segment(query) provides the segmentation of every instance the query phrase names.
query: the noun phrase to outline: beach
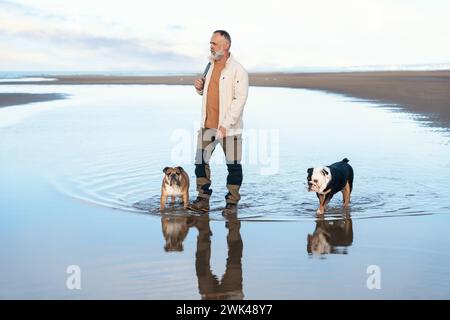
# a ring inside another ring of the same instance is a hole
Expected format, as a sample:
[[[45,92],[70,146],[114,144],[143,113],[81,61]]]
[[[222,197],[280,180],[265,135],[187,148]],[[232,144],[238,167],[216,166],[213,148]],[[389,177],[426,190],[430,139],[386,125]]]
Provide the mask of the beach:
[[[64,95],[56,93],[41,94],[21,93],[0,93],[0,108],[8,106],[25,104],[37,102],[49,101],[53,100],[64,99]]]
[[[282,78],[282,74],[251,75],[252,86],[245,109],[245,131],[243,135],[243,161],[244,179],[237,216],[221,215],[225,203],[227,170],[221,150],[216,151],[211,159],[212,185],[211,210],[205,217],[186,212],[180,202],[168,203],[164,215],[159,212],[163,167],[181,165],[189,175],[191,201],[196,195],[194,158],[202,98],[191,87],[194,77],[67,77],[54,81],[0,84],[0,95],[17,104],[22,92],[31,94],[28,98],[59,92],[67,99],[41,101],[31,104],[0,108],[0,241],[4,244],[0,259],[7,262],[0,265],[0,299],[240,299],[448,299],[450,290],[450,256],[446,250],[450,245],[449,163],[450,141],[448,130],[417,121],[412,107],[405,106],[401,111],[386,100],[362,99],[364,87],[367,91],[374,76],[366,77],[357,98],[330,90],[336,76],[316,75],[321,81]],[[349,209],[342,208],[342,194],[336,194],[323,217],[315,215],[318,205],[317,195],[306,189],[307,168],[339,161],[346,156],[356,173]],[[81,289],[74,289],[71,282],[73,270],[81,270]],[[420,73],[419,87],[427,84],[425,73]],[[292,88],[313,83],[314,89]],[[347,83],[358,82],[349,73]],[[381,282],[373,281],[375,274],[381,274]],[[433,76],[431,82],[438,88],[439,81]],[[391,90],[383,85],[385,96]],[[397,79],[399,87],[407,82]],[[445,91],[438,94],[445,101]]]
[[[450,71],[393,71],[371,72],[321,73],[253,73],[249,75],[250,86],[300,88],[316,90],[322,90],[346,95],[358,98],[376,101],[384,105],[396,106],[407,112],[423,115],[436,124],[447,127],[450,125]],[[130,85],[143,84],[191,85],[198,76],[192,75],[178,76],[56,76],[49,75],[49,77],[57,79],[50,84],[61,85],[113,84]],[[15,84],[21,84],[48,85],[50,81],[18,82],[3,82],[2,85]],[[19,105],[24,98],[18,96],[16,101]],[[9,97],[9,104],[15,103],[13,99]],[[6,98],[0,97],[0,102]],[[44,97],[36,97],[37,100]]]
[[[363,99],[372,100],[383,104],[398,105],[404,111],[426,115],[430,117],[430,119],[446,126],[450,125],[450,71],[397,71],[393,72],[364,72],[313,74],[262,74],[252,77],[252,84],[259,86],[275,86],[297,88],[316,89],[339,93]]]

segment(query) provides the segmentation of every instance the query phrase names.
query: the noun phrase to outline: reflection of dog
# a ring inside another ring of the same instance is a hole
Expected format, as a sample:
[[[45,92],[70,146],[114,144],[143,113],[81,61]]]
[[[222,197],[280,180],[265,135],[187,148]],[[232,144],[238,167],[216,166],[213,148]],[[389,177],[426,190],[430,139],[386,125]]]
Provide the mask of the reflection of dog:
[[[323,214],[325,210],[325,207],[331,199],[337,192],[342,191],[344,203],[344,207],[347,207],[350,201],[350,195],[352,191],[353,183],[353,168],[348,164],[349,160],[345,157],[342,161],[334,163],[327,167],[323,166],[314,167],[307,170],[308,191],[316,192],[317,196],[319,199],[320,205],[317,211],[318,214]]]
[[[347,254],[346,248],[352,244],[353,240],[352,219],[343,219],[341,220],[328,221],[322,220],[316,220],[316,228],[313,234],[308,234],[307,239],[307,252],[310,254],[317,254],[340,253]],[[335,247],[345,247],[343,251]]]
[[[167,197],[172,196],[172,203],[173,205],[177,196],[183,198],[183,204],[185,209],[189,202],[189,177],[182,167],[166,167],[163,171],[165,174],[163,180],[161,190],[160,209],[161,213],[164,209]]]
[[[194,225],[195,221],[192,217],[182,216],[167,216],[162,218],[161,222],[162,224],[162,229],[165,241],[166,242],[164,247],[165,251],[183,251],[183,242],[187,235],[190,227]]]

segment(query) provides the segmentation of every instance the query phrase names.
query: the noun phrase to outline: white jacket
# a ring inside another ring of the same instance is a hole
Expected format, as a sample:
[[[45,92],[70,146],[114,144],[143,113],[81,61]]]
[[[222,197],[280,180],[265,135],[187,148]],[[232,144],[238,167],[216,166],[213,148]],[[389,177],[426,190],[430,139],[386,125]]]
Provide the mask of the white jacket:
[[[234,59],[231,54],[227,60],[224,68],[221,72],[219,84],[219,121],[218,125],[226,128],[226,135],[229,136],[240,134],[242,133],[243,125],[243,109],[247,99],[248,93],[248,74],[241,64]],[[203,96],[202,110],[201,119],[201,127],[204,128],[206,117],[206,111],[207,91],[214,66],[214,61],[211,59],[211,66],[206,76],[204,90],[196,92]]]

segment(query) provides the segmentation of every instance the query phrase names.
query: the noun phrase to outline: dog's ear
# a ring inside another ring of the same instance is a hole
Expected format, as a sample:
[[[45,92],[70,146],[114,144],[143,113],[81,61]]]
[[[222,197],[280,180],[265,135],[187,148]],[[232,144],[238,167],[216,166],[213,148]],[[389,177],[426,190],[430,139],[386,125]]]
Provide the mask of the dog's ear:
[[[165,167],[163,170],[164,173],[166,173],[166,172],[169,168],[170,167]]]
[[[308,168],[307,170],[308,176],[311,176],[313,172],[313,168]]]
[[[181,173],[185,170],[180,166],[179,166],[175,168],[178,169],[180,172]]]
[[[327,171],[324,169],[322,169],[322,172],[324,176],[325,176],[329,174],[328,171]]]

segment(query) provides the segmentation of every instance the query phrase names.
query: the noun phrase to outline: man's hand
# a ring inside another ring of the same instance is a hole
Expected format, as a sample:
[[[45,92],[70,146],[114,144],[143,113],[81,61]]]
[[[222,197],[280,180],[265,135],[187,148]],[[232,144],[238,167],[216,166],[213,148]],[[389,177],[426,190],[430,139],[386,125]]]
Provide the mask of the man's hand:
[[[224,139],[222,138],[226,137],[226,128],[225,128],[221,126],[220,125],[217,131],[217,138],[220,139]]]
[[[196,90],[198,91],[202,91],[204,87],[204,84],[205,78],[200,78],[196,80],[194,84]]]

